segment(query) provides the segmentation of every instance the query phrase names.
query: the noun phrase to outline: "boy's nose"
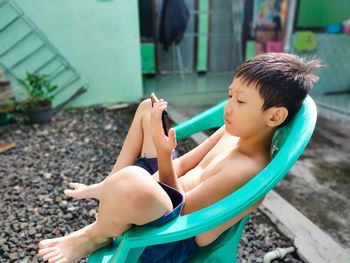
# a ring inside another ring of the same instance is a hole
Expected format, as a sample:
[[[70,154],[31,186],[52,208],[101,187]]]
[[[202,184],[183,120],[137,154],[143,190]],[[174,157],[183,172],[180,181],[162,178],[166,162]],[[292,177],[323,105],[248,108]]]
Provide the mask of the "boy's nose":
[[[228,106],[228,103],[227,103],[224,108],[224,111],[225,115],[230,115],[231,114],[233,109],[232,108],[229,104]]]

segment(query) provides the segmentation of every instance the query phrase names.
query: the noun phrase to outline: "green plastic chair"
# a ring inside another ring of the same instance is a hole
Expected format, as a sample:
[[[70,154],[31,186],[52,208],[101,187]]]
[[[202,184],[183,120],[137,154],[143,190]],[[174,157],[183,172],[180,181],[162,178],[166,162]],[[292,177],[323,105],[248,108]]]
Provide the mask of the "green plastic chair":
[[[88,263],[136,262],[146,246],[171,242],[188,238],[207,231],[224,223],[246,210],[266,195],[284,177],[300,156],[310,139],[316,123],[317,113],[316,105],[309,95],[303,103],[302,107],[288,125],[277,130],[274,136],[271,152],[273,159],[266,168],[238,190],[213,205],[187,215],[179,217],[164,225],[155,227],[143,227],[135,226],[109,245],[91,254],[88,259]],[[247,216],[226,231],[210,245],[199,249],[197,253],[186,262],[216,262],[235,262],[240,238],[248,216]],[[219,126],[215,121],[216,117],[222,121],[218,124],[223,125],[222,117],[224,101],[211,109],[176,127],[177,132],[182,133],[181,137],[186,136],[199,131],[197,127],[208,128],[202,123],[207,123],[209,127]]]

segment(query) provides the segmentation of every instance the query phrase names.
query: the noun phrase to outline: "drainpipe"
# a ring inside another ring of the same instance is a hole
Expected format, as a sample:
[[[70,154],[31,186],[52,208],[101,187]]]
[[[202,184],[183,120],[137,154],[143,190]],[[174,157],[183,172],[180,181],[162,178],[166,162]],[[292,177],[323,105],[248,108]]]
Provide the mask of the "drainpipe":
[[[292,36],[294,28],[294,23],[296,15],[297,9],[297,0],[289,0],[288,3],[288,11],[286,25],[286,29],[284,39],[284,47],[283,49],[285,53],[290,53],[291,49]]]
[[[263,262],[266,263],[270,263],[272,260],[277,259],[283,259],[286,255],[287,254],[295,251],[295,248],[293,247],[289,247],[287,248],[278,248],[265,254],[264,257]]]

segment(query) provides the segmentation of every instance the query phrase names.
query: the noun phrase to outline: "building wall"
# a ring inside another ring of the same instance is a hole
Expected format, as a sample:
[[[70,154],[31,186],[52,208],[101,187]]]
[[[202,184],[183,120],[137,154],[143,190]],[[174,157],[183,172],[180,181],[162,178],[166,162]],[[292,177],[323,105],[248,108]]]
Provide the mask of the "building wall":
[[[140,55],[137,0],[120,0],[108,1],[86,0],[62,0],[58,1],[52,0],[31,0],[21,1],[17,0],[16,2],[44,33],[53,44],[78,71],[90,86],[88,91],[74,102],[74,106],[87,106],[85,105],[138,101],[142,96],[141,67]]]

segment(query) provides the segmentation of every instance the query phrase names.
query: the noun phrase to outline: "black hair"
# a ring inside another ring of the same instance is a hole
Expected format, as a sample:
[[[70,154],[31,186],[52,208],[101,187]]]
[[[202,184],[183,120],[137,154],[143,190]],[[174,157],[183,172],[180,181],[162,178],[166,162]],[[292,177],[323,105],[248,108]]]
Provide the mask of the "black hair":
[[[307,61],[295,55],[283,53],[263,53],[265,54],[258,55],[242,64],[239,68],[235,77],[240,79],[248,85],[255,84],[259,92],[260,96],[264,99],[264,103],[262,107],[263,111],[275,106],[280,107],[286,107],[288,111],[288,115],[285,121],[282,125],[288,123],[298,110],[312,87],[314,83],[318,81],[319,77],[314,74],[314,70],[322,66],[320,60],[314,59]]]

